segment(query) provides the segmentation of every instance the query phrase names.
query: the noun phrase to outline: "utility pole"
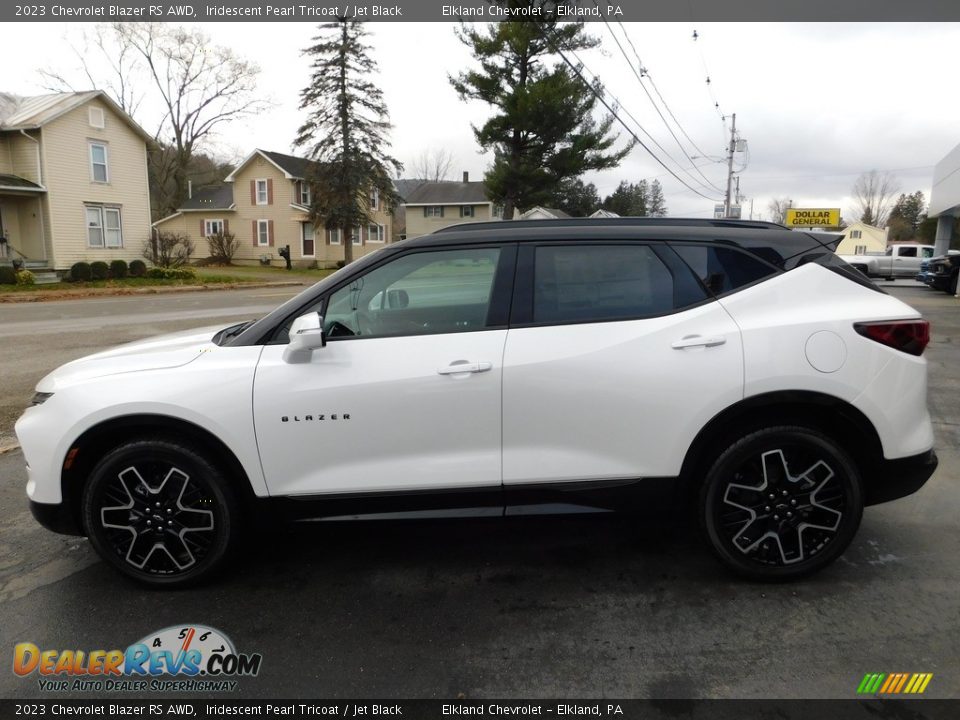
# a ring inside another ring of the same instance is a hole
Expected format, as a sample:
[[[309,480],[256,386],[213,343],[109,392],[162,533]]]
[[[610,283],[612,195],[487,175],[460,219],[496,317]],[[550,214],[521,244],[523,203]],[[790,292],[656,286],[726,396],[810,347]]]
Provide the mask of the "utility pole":
[[[731,211],[731,199],[733,172],[733,159],[736,146],[736,114],[733,112],[732,117],[731,134],[727,160],[728,160],[728,173],[724,209],[724,217],[729,218]]]

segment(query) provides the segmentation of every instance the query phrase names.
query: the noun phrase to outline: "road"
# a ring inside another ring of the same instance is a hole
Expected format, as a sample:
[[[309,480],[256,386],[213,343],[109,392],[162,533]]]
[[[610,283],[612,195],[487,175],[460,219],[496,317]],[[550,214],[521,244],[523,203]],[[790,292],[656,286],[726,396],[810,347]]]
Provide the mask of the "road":
[[[628,518],[609,517],[300,525],[250,538],[232,572],[215,583],[183,592],[147,592],[124,581],[96,559],[86,540],[49,534],[34,523],[24,507],[22,456],[16,451],[0,456],[0,646],[8,654],[15,643],[28,640],[43,648],[119,649],[157,629],[191,622],[208,624],[228,634],[241,651],[263,653],[261,675],[241,681],[238,697],[417,698],[601,697],[850,698],[866,672],[932,672],[927,697],[960,697],[960,532],[960,301],[922,288],[898,287],[891,291],[919,309],[934,323],[930,349],[930,399],[941,466],[926,487],[912,497],[867,510],[858,536],[841,560],[813,578],[793,584],[763,585],[735,580],[716,563],[686,526],[639,526]],[[45,350],[76,355],[100,345],[81,332],[42,340]],[[34,679],[23,679],[0,672],[0,698],[45,697]],[[176,326],[177,320],[155,320],[147,327],[104,328],[113,340]],[[268,302],[253,292],[242,303],[231,293],[238,318]],[[17,374],[36,375],[41,368],[13,368]],[[154,299],[144,311],[159,312]],[[171,304],[170,313],[190,308]]]

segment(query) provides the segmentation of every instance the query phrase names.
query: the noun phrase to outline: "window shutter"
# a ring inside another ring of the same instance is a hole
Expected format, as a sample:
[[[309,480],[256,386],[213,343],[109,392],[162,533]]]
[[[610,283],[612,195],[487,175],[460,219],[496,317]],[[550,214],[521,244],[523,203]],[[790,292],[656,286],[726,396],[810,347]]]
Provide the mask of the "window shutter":
[[[444,216],[444,210],[445,210],[444,206],[440,206],[440,217],[443,218]]]
[[[200,222],[200,237],[205,237],[205,219],[201,219]]]
[[[267,204],[272,206],[273,202],[273,182],[272,178],[268,178],[266,182],[267,184]]]
[[[251,205],[256,205],[257,200],[256,193],[256,181],[251,179],[250,184],[250,197]]]
[[[272,219],[268,221],[268,245],[272,247],[274,246],[274,222]],[[268,179],[268,189],[270,186],[270,182]],[[269,189],[268,194],[269,196]]]
[[[253,246],[256,247],[258,246],[258,224],[256,220],[252,220],[252,226]]]
[[[229,232],[229,223],[228,219],[224,219],[223,222],[223,230],[224,234],[230,233]]]
[[[423,209],[423,217],[428,217],[428,208],[425,206]]]

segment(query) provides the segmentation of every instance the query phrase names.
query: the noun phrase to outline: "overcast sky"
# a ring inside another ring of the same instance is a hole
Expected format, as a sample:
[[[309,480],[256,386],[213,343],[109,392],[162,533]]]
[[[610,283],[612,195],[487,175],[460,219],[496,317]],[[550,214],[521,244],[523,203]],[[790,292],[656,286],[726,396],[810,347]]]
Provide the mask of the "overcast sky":
[[[846,218],[851,216],[850,190],[859,173],[872,169],[893,171],[904,192],[923,191],[928,200],[934,164],[960,142],[960,98],[953,88],[960,24],[625,23],[623,28],[672,111],[694,143],[708,155],[723,156],[729,132],[714,106],[715,99],[724,115],[737,114],[737,128],[749,147],[749,162],[740,177],[746,218],[752,198],[754,218],[765,216],[770,197],[787,195],[805,207],[841,207]],[[460,102],[446,78],[472,62],[466,48],[454,37],[454,23],[372,23],[368,26],[392,123],[393,154],[409,166],[423,150],[445,148],[456,156],[456,177],[466,171],[479,180],[490,159],[479,153],[469,125],[482,123],[489,113],[485,104]],[[256,147],[290,153],[294,133],[302,118],[297,108],[299,92],[308,80],[308,67],[301,55],[316,27],[293,23],[203,23],[202,27],[216,43],[228,44],[261,67],[260,88],[275,106],[258,117],[225,127],[218,138],[218,152],[240,158]],[[44,93],[38,69],[54,68],[67,72],[78,63],[66,44],[82,45],[83,24],[44,23],[0,26],[4,56],[20,58],[21,73],[4,73],[0,89],[26,95]],[[691,165],[666,129],[603,22],[587,26],[602,42],[601,47],[580,56],[588,70],[597,74],[626,111],[684,168]],[[722,193],[697,186],[712,199],[701,198],[673,178],[639,146],[619,168],[587,176],[605,196],[622,180],[660,179],[671,216],[709,216]],[[725,187],[726,166],[707,159],[697,159],[703,173],[719,188]],[[696,184],[621,113],[636,133],[691,185]],[[155,123],[146,107],[137,119],[151,132]],[[700,155],[675,128],[690,156]],[[619,27],[612,25],[632,58]]]

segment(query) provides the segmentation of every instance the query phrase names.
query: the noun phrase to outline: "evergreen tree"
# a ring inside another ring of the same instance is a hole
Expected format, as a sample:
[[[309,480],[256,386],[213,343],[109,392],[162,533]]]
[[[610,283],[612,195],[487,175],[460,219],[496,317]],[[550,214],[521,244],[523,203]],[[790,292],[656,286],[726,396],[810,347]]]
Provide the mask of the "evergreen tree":
[[[504,218],[512,219],[514,209],[547,204],[563,180],[578,177],[586,171],[616,167],[633,145],[616,152],[610,151],[619,136],[610,133],[614,118],[609,116],[594,120],[595,94],[560,61],[550,62],[558,49],[568,53],[595,47],[599,41],[587,35],[581,22],[558,22],[555,12],[547,11],[536,21],[502,21],[479,28],[464,23],[456,33],[480,64],[480,69],[467,71],[449,79],[461,98],[481,100],[493,107],[494,113],[481,127],[474,126],[475,139],[484,151],[493,151],[494,161],[484,177],[490,199],[504,206]],[[494,0],[512,9],[546,6],[533,0]]]
[[[600,207],[600,200],[594,183],[584,183],[580,177],[561,181],[550,203],[550,207],[560,209],[574,217],[586,217],[590,215]]]
[[[653,180],[650,186],[648,205],[648,215],[654,217],[662,217],[667,215],[668,211],[663,193],[662,187],[658,180]]]
[[[312,45],[303,52],[312,58],[310,83],[300,94],[300,109],[308,112],[308,118],[299,128],[295,145],[306,149],[313,162],[308,179],[312,187],[310,215],[315,224],[330,229],[340,229],[346,264],[353,260],[351,236],[353,229],[370,223],[375,190],[378,194],[377,200],[392,209],[399,200],[390,177],[402,169],[402,165],[387,153],[387,136],[390,126],[381,90],[368,79],[376,70],[376,64],[370,56],[364,40],[367,34],[362,23],[342,19],[321,25]]]

